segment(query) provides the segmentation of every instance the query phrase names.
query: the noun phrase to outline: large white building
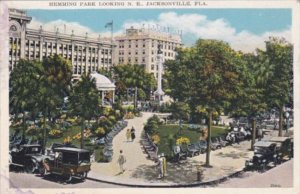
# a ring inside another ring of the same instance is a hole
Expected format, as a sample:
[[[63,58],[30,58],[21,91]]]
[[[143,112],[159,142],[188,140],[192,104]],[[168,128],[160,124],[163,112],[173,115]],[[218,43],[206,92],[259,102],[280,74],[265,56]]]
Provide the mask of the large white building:
[[[170,59],[175,59],[175,47],[182,47],[181,38],[178,34],[176,35],[168,33],[156,31],[149,29],[142,28],[138,29],[132,27],[127,29],[125,34],[121,36],[115,37],[115,43],[116,45],[113,64],[137,64],[145,66],[146,71],[154,74],[157,79],[158,73],[158,67],[156,59],[157,56],[158,46],[160,43],[164,58],[164,61]]]
[[[41,60],[52,55],[57,54],[62,56],[72,62],[74,77],[79,76],[84,73],[92,72],[104,67],[105,68],[111,67],[113,63],[113,50],[115,46],[109,41],[104,41],[99,38],[93,39],[88,37],[88,35],[84,36],[77,36],[73,33],[69,34],[60,33],[59,31],[55,32],[44,31],[42,26],[38,29],[29,29],[25,26],[31,21],[31,17],[27,16],[26,12],[15,9],[9,9],[9,26],[10,24],[9,33],[10,40],[9,57],[9,67],[11,71],[21,58],[36,60]]]

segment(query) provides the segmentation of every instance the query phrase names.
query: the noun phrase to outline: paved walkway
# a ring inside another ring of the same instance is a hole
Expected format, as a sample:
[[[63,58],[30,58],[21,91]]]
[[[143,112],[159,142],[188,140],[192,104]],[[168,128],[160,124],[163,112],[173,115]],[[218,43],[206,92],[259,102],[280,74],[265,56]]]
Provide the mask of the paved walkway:
[[[204,154],[190,158],[180,163],[167,163],[167,171],[168,175],[162,179],[157,179],[159,170],[157,164],[148,159],[141,146],[140,142],[143,129],[143,124],[154,114],[145,112],[142,117],[137,117],[128,121],[128,127],[115,136],[113,143],[113,147],[114,153],[112,162],[108,163],[92,163],[92,169],[88,176],[91,179],[126,185],[153,186],[172,186],[198,184],[197,177],[197,167],[204,164],[206,155]],[[203,175],[204,175],[202,182],[206,182],[217,181],[233,174],[242,171],[245,165],[245,161],[253,157],[253,152],[249,151],[250,145],[250,141],[244,141],[239,144],[236,144],[211,152],[210,159],[212,168],[207,168],[201,167],[204,171]],[[121,174],[117,161],[120,149],[122,149],[126,158],[125,172]],[[126,137],[126,129],[132,127],[133,125],[136,130],[136,138],[134,142],[127,142]],[[277,134],[274,130],[274,135]]]
[[[128,126],[113,138],[113,148],[114,154],[111,162],[107,163],[93,163],[91,171],[88,176],[95,178],[100,177],[111,180],[124,180],[128,178],[134,178],[135,171],[142,165],[151,166],[155,165],[154,162],[146,158],[147,156],[142,150],[140,142],[141,138],[141,134],[143,130],[144,124],[148,118],[152,116],[152,113],[144,112],[142,117],[136,117],[133,119],[126,120],[128,121]],[[122,148],[123,153],[126,158],[125,171],[122,175],[120,172],[120,168],[117,162],[119,156],[119,152]],[[132,142],[128,142],[126,138],[126,132],[127,128],[132,128],[132,125],[135,129],[136,139]]]

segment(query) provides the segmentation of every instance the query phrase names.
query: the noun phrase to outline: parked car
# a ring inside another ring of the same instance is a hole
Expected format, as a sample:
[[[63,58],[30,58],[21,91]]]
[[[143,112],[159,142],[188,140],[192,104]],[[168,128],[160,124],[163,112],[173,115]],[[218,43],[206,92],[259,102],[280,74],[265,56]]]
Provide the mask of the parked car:
[[[9,159],[9,165],[12,166],[19,166],[24,168],[26,172],[30,173],[34,173],[37,170],[41,170],[39,161],[42,160],[43,157],[42,152],[42,146],[38,144],[34,144],[28,145],[30,144],[23,144],[25,145],[20,145],[20,146],[19,150],[17,147],[12,148],[9,153],[10,154]]]
[[[292,143],[292,138],[288,137],[273,137],[267,141],[276,143],[277,157],[277,162],[280,163],[284,160],[292,158],[293,155],[292,150],[293,152]]]
[[[257,170],[264,171],[269,164],[272,163],[275,165],[277,164],[277,160],[276,143],[267,141],[260,141],[254,144],[254,155],[252,159],[246,161],[245,166],[245,170]]]
[[[44,167],[44,172],[41,174],[44,176],[48,174],[55,174],[60,175],[66,178],[67,182],[69,182],[74,178],[85,180],[86,177],[91,168],[90,157],[90,153],[88,150],[68,147],[61,147],[54,149],[55,153],[55,156],[48,156],[48,157],[44,159],[43,163]]]

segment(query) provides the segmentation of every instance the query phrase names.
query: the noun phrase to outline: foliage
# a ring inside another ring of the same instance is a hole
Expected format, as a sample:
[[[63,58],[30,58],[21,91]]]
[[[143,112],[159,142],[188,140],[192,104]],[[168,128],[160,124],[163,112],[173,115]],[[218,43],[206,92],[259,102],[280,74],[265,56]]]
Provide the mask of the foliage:
[[[178,120],[188,120],[190,116],[190,108],[188,104],[183,102],[173,102],[170,107],[170,110],[172,114],[172,117]]]
[[[157,135],[152,135],[151,138],[154,144],[156,144],[156,145],[160,143],[160,137]]]
[[[83,139],[84,121],[86,120],[90,120],[100,114],[100,104],[99,93],[96,87],[95,80],[90,78],[90,76],[82,75],[80,80],[72,89],[69,99],[69,113],[73,116],[77,116],[81,118],[82,127],[81,132],[81,148],[83,148]]]
[[[101,137],[105,135],[105,129],[102,127],[98,127],[95,132],[96,134],[97,135]]]
[[[72,142],[72,138],[70,136],[66,136],[68,137],[64,138],[63,142],[64,144],[68,144]]]
[[[49,137],[53,138],[57,138],[62,136],[63,134],[61,130],[55,129],[51,129],[53,130],[50,130],[49,134],[48,132]]]
[[[149,134],[153,134],[157,133],[158,127],[158,126],[162,124],[160,120],[157,115],[155,115],[151,117],[147,120],[147,122],[144,127],[144,130]]]
[[[190,143],[190,139],[186,137],[181,137],[176,140],[176,145],[181,145],[185,144],[186,145]]]

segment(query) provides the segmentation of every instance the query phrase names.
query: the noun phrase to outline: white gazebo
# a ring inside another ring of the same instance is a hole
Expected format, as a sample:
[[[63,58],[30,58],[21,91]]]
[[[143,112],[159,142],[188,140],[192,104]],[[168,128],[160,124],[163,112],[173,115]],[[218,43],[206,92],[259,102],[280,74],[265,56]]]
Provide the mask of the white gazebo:
[[[114,103],[115,97],[115,87],[116,87],[114,83],[109,79],[105,76],[101,74],[94,72],[90,74],[90,76],[95,79],[97,89],[101,92],[102,106],[106,105],[108,104],[105,104],[104,98],[107,93],[108,92],[112,91],[113,92],[112,97],[112,102],[110,103]]]

